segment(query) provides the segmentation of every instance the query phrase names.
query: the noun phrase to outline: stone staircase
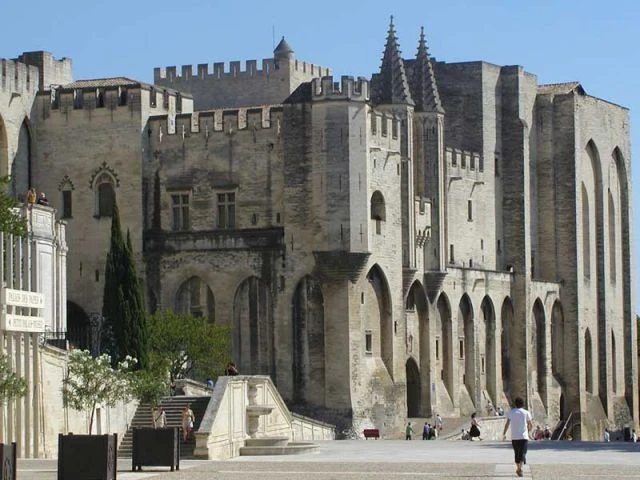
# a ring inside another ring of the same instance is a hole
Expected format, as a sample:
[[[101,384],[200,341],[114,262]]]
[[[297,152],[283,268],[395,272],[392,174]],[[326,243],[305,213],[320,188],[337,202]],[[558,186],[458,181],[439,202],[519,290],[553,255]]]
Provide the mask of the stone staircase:
[[[163,398],[159,406],[164,408],[167,420],[166,427],[178,427],[182,430],[182,410],[185,405],[189,404],[195,416],[194,431],[198,430],[211,396],[202,397],[188,396],[173,396]],[[132,453],[132,448],[133,428],[152,427],[151,406],[148,404],[140,404],[136,411],[130,425],[121,442],[118,451],[118,456],[123,457],[131,457]],[[182,431],[180,433],[181,447],[181,458],[192,457],[195,446],[195,439],[192,435],[186,442],[182,442]]]

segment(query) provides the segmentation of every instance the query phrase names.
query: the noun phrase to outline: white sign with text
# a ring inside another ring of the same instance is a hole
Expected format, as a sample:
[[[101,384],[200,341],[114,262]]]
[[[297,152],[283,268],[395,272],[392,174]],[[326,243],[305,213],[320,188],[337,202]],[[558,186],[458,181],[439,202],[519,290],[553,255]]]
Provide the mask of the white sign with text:
[[[2,291],[2,302],[9,306],[35,308],[44,308],[45,304],[45,296],[39,293],[27,291],[4,288]]]
[[[2,327],[5,330],[10,331],[33,332],[45,332],[44,318],[41,317],[8,314],[4,316],[4,320]]]

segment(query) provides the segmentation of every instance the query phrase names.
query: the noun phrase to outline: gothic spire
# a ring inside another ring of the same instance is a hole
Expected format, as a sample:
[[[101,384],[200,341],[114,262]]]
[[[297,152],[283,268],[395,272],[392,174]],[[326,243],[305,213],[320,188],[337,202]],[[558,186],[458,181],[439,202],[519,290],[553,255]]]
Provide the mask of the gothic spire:
[[[440,99],[433,69],[429,55],[424,33],[424,27],[421,27],[421,33],[413,71],[413,90],[417,111],[428,112],[444,113]]]
[[[384,52],[380,72],[375,79],[374,93],[375,101],[382,104],[403,104],[414,105],[409,88],[403,60],[400,51],[393,22],[393,16],[391,16],[389,28]]]

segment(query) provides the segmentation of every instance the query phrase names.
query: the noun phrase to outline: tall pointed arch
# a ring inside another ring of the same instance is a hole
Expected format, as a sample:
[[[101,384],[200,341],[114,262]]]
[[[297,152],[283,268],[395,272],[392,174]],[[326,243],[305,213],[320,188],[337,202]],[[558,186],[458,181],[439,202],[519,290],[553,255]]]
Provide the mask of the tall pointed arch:
[[[585,387],[586,391],[593,394],[594,392],[594,368],[593,363],[594,359],[593,350],[593,345],[591,333],[588,327],[585,332],[584,339],[585,372]]]
[[[192,276],[181,284],[175,296],[175,312],[183,314],[188,314],[193,316],[206,318],[211,323],[215,322],[215,300],[213,292],[207,283],[201,278],[196,276]]]
[[[11,173],[13,194],[17,195],[25,193],[31,187],[32,167],[32,137],[31,128],[28,119],[25,118],[20,127],[16,152],[11,165]]]
[[[517,342],[514,324],[514,311],[513,304],[510,297],[506,297],[501,308],[501,357],[503,390],[508,399],[510,397],[512,385],[513,369],[512,361],[515,354],[515,350]]]
[[[301,279],[296,288],[292,299],[293,381],[293,401],[300,404],[315,403],[324,406],[325,384],[325,336],[324,299],[320,283],[314,278],[308,275]]]
[[[566,348],[565,344],[566,338],[564,313],[560,301],[555,301],[552,308],[551,326],[552,372],[555,378],[562,384],[563,384],[565,380],[564,376],[566,371],[565,360]]]
[[[461,385],[465,385],[473,403],[477,406],[477,401],[479,397],[476,370],[476,344],[474,322],[474,310],[469,296],[465,293],[461,299],[458,308],[458,329],[459,335],[458,342],[460,366],[459,370],[462,374],[460,380]]]
[[[593,177],[594,211],[591,218],[594,218],[594,228],[595,236],[593,242],[594,247],[593,266],[591,288],[585,296],[593,297],[593,303],[584,305],[584,312],[591,311],[595,312],[595,323],[589,323],[594,326],[593,335],[593,348],[604,355],[607,350],[607,343],[606,300],[605,267],[607,263],[605,255],[604,190],[602,164],[599,152],[594,141],[589,139],[586,149],[590,161]],[[595,391],[599,396],[605,411],[609,411],[609,406],[607,385],[608,359],[605,354],[602,358],[602,364],[596,369],[597,375],[594,379]]]
[[[531,357],[532,361],[531,369],[536,372],[536,387],[541,399],[546,407],[547,401],[547,376],[546,353],[546,322],[544,308],[542,301],[538,298],[534,303],[532,312],[533,316],[532,329],[532,334],[530,340],[532,348]]]
[[[582,261],[583,277],[585,282],[590,281],[591,275],[591,258],[592,246],[591,237],[592,239],[591,230],[591,211],[589,203],[589,195],[584,182],[581,185],[582,222],[582,251],[583,263]]]
[[[442,337],[441,345],[442,352],[440,364],[441,368],[441,376],[443,380],[450,397],[453,397],[454,387],[454,373],[453,330],[451,309],[449,299],[443,291],[438,298],[437,303],[437,307]],[[438,358],[438,346],[436,343],[436,358]]]
[[[632,365],[634,360],[634,334],[635,314],[631,311],[632,288],[631,258],[630,204],[629,188],[629,173],[627,169],[627,163],[621,149],[616,146],[612,155],[616,166],[617,178],[619,190],[619,210],[620,232],[617,241],[619,247],[621,267],[619,273],[620,283],[622,290],[622,329],[623,361],[621,365]],[[634,382],[631,375],[625,375],[624,382],[624,391],[627,402],[631,408],[633,404],[633,397],[638,393],[634,391]]]
[[[482,322],[481,334],[478,336],[484,336],[484,350],[481,354],[480,359],[481,364],[480,369],[484,383],[483,388],[487,390],[491,399],[495,405],[498,399],[497,382],[497,369],[496,320],[495,311],[492,300],[489,296],[485,296],[481,304]]]
[[[415,281],[412,285],[407,295],[406,308],[408,311],[412,305],[418,324],[418,349],[412,349],[417,355],[420,378],[420,416],[428,416],[432,415],[431,407],[432,405],[432,394],[430,386],[432,382],[431,373],[432,362],[431,355],[434,347],[433,343],[439,334],[432,330],[433,326],[430,320],[428,310],[428,300],[423,286],[419,281]]]
[[[617,222],[616,208],[611,189],[608,189],[608,234],[609,264],[609,280],[611,284],[617,284],[617,254],[618,248],[617,238],[619,238]]]
[[[261,279],[255,276],[251,276],[243,281],[236,290],[233,306],[233,356],[241,371],[253,374],[271,375],[275,379],[274,339],[271,295],[267,286]]]
[[[390,375],[393,376],[393,323],[391,297],[389,285],[385,275],[379,265],[375,264],[367,274],[367,279],[376,300],[375,304],[369,306],[369,314],[379,319],[377,327],[379,334],[379,354]]]

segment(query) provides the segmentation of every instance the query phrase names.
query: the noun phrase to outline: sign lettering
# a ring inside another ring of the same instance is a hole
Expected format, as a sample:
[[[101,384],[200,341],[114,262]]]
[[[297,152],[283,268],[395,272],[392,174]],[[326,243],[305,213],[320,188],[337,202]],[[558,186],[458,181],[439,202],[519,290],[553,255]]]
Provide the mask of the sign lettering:
[[[44,323],[44,318],[41,317],[7,314],[4,319],[3,329],[9,331],[36,332],[45,332]]]
[[[44,308],[45,299],[44,295],[39,293],[21,290],[9,289],[5,288],[3,291],[3,300],[6,305],[12,306],[34,308]]]

